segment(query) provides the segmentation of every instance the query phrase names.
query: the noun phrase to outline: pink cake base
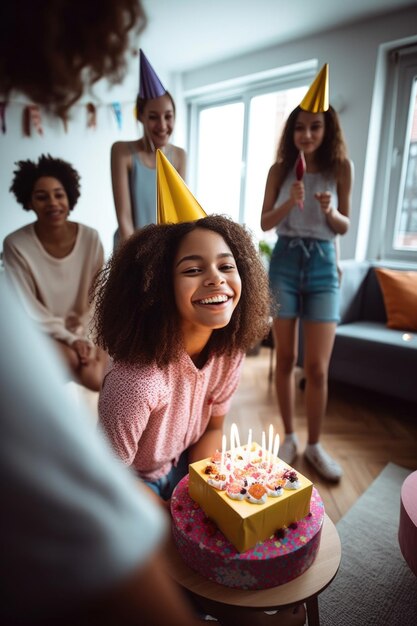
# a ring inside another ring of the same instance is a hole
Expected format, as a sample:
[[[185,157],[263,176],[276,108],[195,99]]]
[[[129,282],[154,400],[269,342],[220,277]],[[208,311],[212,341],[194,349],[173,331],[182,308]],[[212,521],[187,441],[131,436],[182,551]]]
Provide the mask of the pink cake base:
[[[305,572],[313,562],[319,547],[324,514],[324,505],[317,490],[313,488],[309,515],[284,531],[278,528],[275,535],[245,552],[239,553],[212,521],[207,518],[202,510],[188,495],[188,475],[177,485],[171,500],[172,528],[174,540],[180,554],[189,567],[203,576],[219,584],[238,589],[263,589],[277,586],[290,581]]]

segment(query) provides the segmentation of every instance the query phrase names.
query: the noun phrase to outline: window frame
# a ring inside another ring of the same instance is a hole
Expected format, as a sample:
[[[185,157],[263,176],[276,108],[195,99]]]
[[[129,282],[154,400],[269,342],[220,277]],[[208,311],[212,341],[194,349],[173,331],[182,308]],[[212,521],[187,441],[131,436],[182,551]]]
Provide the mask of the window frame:
[[[244,107],[242,153],[241,158],[242,167],[241,172],[239,207],[239,223],[245,223],[246,176],[249,129],[250,107],[252,98],[260,95],[297,87],[311,83],[318,71],[318,59],[310,59],[305,61],[287,66],[277,68],[227,81],[210,85],[184,93],[188,124],[188,142],[187,151],[189,156],[188,161],[191,165],[188,172],[188,179],[191,189],[196,188],[198,165],[197,161],[199,129],[199,116],[202,110],[212,107],[239,102],[243,103]]]
[[[399,208],[403,198],[408,159],[409,145],[414,100],[412,98],[417,89],[417,44],[411,44],[386,51],[386,80],[384,98],[385,105],[382,118],[381,139],[378,154],[378,164],[370,232],[367,249],[367,257],[392,261],[417,263],[417,250],[394,249],[395,230],[399,220]]]
[[[242,167],[245,162],[244,158],[246,154],[245,137],[247,132],[248,116],[248,108],[246,100],[244,96],[226,96],[224,98],[220,97],[207,103],[199,103],[193,111],[193,115],[196,115],[196,132],[199,133],[199,117],[202,111],[211,108],[223,106],[231,104],[242,103],[244,108],[243,113],[243,126],[242,153],[241,157]],[[198,160],[198,133],[193,138],[193,147],[191,150],[191,143],[188,149],[190,156],[189,161],[193,164],[193,168],[189,172],[190,185],[193,189],[197,188]],[[239,223],[242,223],[243,202],[242,195],[244,188],[244,176],[241,170],[240,186],[239,209],[238,208]],[[191,134],[190,139],[191,142]]]

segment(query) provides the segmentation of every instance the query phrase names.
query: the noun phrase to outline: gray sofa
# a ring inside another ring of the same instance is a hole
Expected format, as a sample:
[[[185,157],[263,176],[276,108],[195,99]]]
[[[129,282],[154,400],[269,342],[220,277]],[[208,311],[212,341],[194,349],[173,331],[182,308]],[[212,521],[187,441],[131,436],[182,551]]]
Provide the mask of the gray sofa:
[[[337,328],[335,342],[329,369],[329,380],[339,381],[417,403],[417,333],[391,329],[387,328],[385,308],[382,294],[375,271],[375,267],[385,267],[398,270],[415,269],[410,267],[392,265],[366,261],[360,262],[350,260],[341,262],[343,273],[341,285],[340,322]],[[300,345],[299,365],[302,363],[302,345]]]

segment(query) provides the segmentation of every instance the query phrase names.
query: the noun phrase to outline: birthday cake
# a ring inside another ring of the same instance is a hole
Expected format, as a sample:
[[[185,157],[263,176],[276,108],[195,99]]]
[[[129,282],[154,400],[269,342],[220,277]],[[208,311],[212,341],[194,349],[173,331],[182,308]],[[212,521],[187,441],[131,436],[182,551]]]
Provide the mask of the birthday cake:
[[[243,589],[263,589],[283,584],[302,574],[312,563],[319,547],[324,511],[323,503],[317,491],[307,478],[257,444],[252,442],[249,446],[233,449],[222,455],[218,453],[211,458],[191,464],[188,475],[177,486],[171,499],[172,527],[173,537],[180,554],[188,566],[210,580],[231,587]]]

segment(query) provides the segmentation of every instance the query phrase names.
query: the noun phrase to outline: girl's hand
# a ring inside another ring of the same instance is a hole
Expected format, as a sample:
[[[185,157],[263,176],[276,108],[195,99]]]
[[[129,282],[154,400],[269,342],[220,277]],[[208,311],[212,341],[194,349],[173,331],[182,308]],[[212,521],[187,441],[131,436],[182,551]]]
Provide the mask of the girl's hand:
[[[317,199],[324,214],[329,214],[332,209],[330,202],[331,204],[331,193],[329,192],[323,192],[319,193],[315,193],[314,195],[316,199]]]
[[[76,352],[79,359],[80,365],[87,365],[90,360],[90,356],[92,348],[91,344],[87,340],[79,339],[72,343],[72,347]]]
[[[296,181],[292,183],[290,190],[290,198],[293,202],[295,204],[299,206],[303,206],[305,193],[304,185],[303,181]]]

